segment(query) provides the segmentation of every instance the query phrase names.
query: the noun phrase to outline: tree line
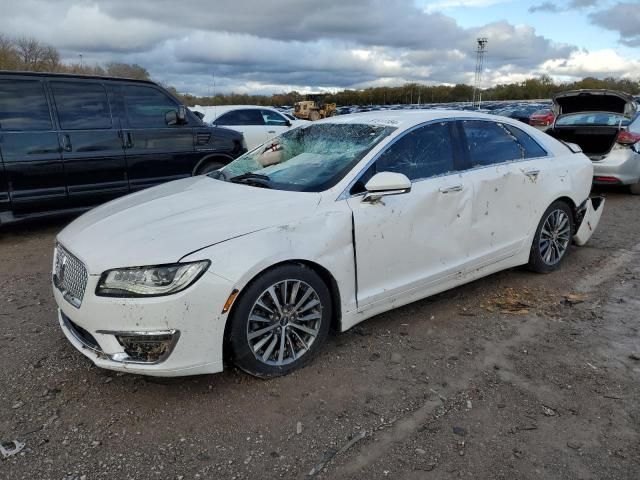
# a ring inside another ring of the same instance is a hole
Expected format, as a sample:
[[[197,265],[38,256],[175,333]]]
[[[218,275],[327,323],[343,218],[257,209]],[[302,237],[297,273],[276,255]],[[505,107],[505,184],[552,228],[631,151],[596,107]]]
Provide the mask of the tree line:
[[[58,49],[30,37],[13,38],[0,34],[0,70],[9,70],[32,71],[97,75],[139,79],[150,79],[149,72],[141,65],[114,62],[103,65],[94,65],[84,64],[79,57],[79,62],[62,62]],[[348,89],[324,95],[325,101],[345,105],[379,105],[460,102],[471,101],[473,97],[473,87],[465,84],[447,85],[427,85],[416,83],[409,83],[396,87],[375,87],[364,89]],[[602,79],[589,77],[573,82],[556,82],[548,75],[542,75],[536,78],[530,78],[522,82],[496,85],[490,88],[482,90],[482,101],[503,100],[524,100],[547,99],[556,93],[568,90],[584,88],[603,88],[622,91],[632,94],[640,94],[640,81],[609,77]],[[187,105],[216,105],[249,104],[281,106],[292,105],[296,102],[307,99],[307,95],[296,91],[277,93],[270,95],[254,95],[231,93],[212,96],[195,96],[191,94],[178,92],[174,87],[163,85],[175,94]]]
[[[139,79],[150,79],[149,72],[143,67],[139,65],[114,62],[103,65],[94,65],[84,64],[79,57],[78,62],[62,62],[59,51],[55,47],[43,43],[32,37],[23,37],[15,38],[0,34],[0,70],[25,71],[62,73],[109,76]]]

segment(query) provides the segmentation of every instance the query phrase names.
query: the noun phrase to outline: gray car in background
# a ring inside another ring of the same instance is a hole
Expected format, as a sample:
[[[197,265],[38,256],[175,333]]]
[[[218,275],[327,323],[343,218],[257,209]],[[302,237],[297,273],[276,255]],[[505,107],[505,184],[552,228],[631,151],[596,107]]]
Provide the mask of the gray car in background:
[[[594,184],[629,185],[631,193],[640,195],[640,117],[638,113],[638,104],[633,97],[625,93],[608,90],[573,90],[556,95],[553,99],[553,108],[556,118],[554,124],[545,132],[558,139],[579,146],[592,161],[594,166]]]

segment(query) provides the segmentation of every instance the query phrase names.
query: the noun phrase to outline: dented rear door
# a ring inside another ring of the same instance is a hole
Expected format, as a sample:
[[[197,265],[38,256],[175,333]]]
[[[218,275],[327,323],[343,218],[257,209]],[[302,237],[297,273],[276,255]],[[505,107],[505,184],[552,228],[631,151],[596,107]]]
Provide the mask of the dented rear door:
[[[498,122],[482,120],[462,120],[460,124],[465,148],[468,154],[468,170],[464,173],[473,186],[473,200],[471,210],[470,235],[474,240],[470,248],[470,259],[473,265],[479,267],[500,261],[516,254],[521,250],[537,218],[534,214],[539,210],[540,190],[543,186],[542,178],[546,175],[544,163],[533,159],[523,159],[522,147],[506,126]]]

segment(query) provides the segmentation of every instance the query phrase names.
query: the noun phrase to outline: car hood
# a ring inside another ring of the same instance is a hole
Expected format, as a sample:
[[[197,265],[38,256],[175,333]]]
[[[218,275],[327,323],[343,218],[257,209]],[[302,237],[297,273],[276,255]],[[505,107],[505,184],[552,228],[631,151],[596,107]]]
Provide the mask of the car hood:
[[[608,112],[622,114],[630,118],[634,116],[637,110],[637,105],[632,97],[626,93],[609,90],[587,89],[564,92],[553,96],[553,111],[557,116],[575,113],[595,111],[602,112]]]
[[[270,227],[291,223],[311,213],[316,209],[321,197],[318,193],[287,192],[224,182],[205,176],[199,176],[171,182],[118,199],[91,210],[71,223],[57,237],[58,242],[85,263],[91,274],[99,274],[108,269],[120,267],[152,265],[175,262],[190,253],[214,244]]]

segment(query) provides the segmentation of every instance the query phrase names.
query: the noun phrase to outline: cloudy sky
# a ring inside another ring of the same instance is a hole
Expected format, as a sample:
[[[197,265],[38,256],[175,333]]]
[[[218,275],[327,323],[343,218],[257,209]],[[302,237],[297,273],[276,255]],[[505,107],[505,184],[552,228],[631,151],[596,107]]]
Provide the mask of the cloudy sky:
[[[401,84],[410,80],[425,83],[472,83],[475,60],[475,39],[481,35],[489,38],[484,85],[515,81],[544,73],[563,80],[593,75],[640,78],[640,0],[434,0],[131,0],[2,0],[0,32],[13,36],[31,35],[58,48],[66,61],[77,61],[80,53],[88,63],[115,61],[138,63],[147,68],[154,79],[174,85],[182,92],[210,94],[214,72],[217,92],[273,93],[295,89],[303,91]]]

